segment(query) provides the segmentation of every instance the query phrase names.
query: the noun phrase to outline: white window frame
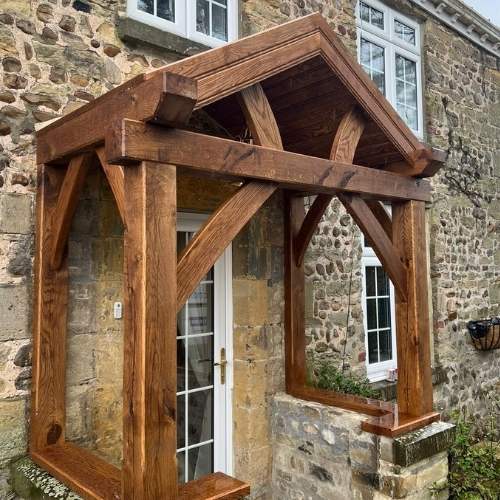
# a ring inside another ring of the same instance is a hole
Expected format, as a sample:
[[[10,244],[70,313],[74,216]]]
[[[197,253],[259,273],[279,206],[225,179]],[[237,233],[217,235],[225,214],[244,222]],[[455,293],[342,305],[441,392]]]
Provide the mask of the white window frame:
[[[421,31],[418,23],[394,10],[377,0],[359,0],[356,5],[357,42],[358,50],[358,62],[360,62],[360,55],[361,37],[384,48],[385,68],[385,88],[387,100],[396,108],[396,83],[395,60],[397,54],[416,63],[417,99],[417,129],[411,129],[419,138],[423,138],[423,112],[421,54]],[[384,30],[360,19],[360,1],[384,13]],[[415,30],[415,45],[406,42],[394,34],[394,23],[396,19]]]
[[[196,31],[196,0],[175,0],[175,22],[160,18],[155,15],[147,13],[137,8],[137,0],[127,0],[127,16],[140,22],[154,27],[211,47],[219,47],[238,38],[238,0],[227,0],[227,18],[228,41],[221,40]],[[217,4],[217,0],[213,1]]]
[[[214,335],[214,363],[220,363],[220,351],[223,346],[226,350],[226,381],[224,387],[219,383],[214,383],[214,413],[213,417],[214,433],[213,445],[214,455],[214,472],[222,472],[229,475],[233,475],[233,398],[234,376],[233,347],[233,313],[232,290],[232,243],[225,250],[214,266],[214,332],[221,331],[221,335]],[[177,212],[177,231],[197,232],[209,215],[183,212]],[[220,366],[214,366],[214,379],[220,379]],[[218,444],[224,449],[225,453],[218,452],[215,448]]]
[[[365,353],[366,351],[365,361],[367,376],[370,382],[377,382],[388,378],[388,371],[397,368],[396,320],[395,313],[395,291],[392,283],[389,279],[390,310],[391,322],[391,331],[392,359],[376,363],[369,363],[368,334],[367,301],[366,278],[366,267],[377,267],[384,268],[376,255],[372,247],[366,247],[364,235],[362,237],[363,252],[362,257],[362,301],[363,319],[365,335]],[[385,207],[390,214],[391,211],[390,207]]]

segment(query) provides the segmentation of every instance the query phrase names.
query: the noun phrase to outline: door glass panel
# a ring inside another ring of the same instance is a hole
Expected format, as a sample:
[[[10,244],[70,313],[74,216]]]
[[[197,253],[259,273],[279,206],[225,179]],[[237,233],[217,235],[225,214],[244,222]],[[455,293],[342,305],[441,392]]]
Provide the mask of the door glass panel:
[[[198,287],[178,314],[177,327],[178,392],[177,397],[178,412],[177,425],[177,450],[179,481],[184,482],[213,472],[214,408],[214,298],[213,270],[211,270]],[[177,248],[179,254],[195,233],[178,231]]]

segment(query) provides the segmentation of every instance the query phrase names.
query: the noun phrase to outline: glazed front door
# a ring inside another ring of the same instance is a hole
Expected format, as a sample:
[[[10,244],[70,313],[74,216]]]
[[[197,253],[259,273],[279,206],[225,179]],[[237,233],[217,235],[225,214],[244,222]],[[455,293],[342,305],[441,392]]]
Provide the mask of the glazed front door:
[[[230,292],[230,247],[204,278],[178,315],[177,325],[177,450],[179,482],[186,482],[216,471],[231,473],[231,454],[230,450],[231,432],[231,399],[232,365],[230,338],[231,325],[230,310],[231,299]],[[177,235],[178,253],[183,249],[199,228],[204,218],[193,214],[178,214]]]

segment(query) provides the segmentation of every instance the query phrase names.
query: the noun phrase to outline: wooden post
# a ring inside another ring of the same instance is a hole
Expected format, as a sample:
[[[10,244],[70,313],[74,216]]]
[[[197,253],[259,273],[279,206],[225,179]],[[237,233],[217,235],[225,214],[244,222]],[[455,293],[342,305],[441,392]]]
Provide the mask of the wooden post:
[[[305,283],[303,262],[298,263],[296,252],[296,238],[304,220],[305,215],[303,197],[291,192],[285,192],[285,211],[284,215],[285,231],[285,363],[286,389],[288,393],[293,395],[296,388],[305,386],[306,381],[305,328]]]
[[[433,401],[430,355],[430,331],[426,253],[425,206],[424,202],[409,201],[393,203],[392,209],[393,243],[400,252],[407,266],[407,301],[403,300],[400,294],[396,292],[396,325],[398,368],[397,398],[399,413],[416,417],[431,413]]]
[[[177,269],[176,246],[176,168],[170,165],[143,162],[124,169],[126,200],[125,267],[126,290],[125,297],[124,416],[124,451],[122,475],[122,500],[146,500],[155,498],[168,500],[177,499],[176,429],[176,275]]]
[[[40,451],[48,446],[64,442],[65,408],[65,368],[68,286],[68,277],[67,260],[64,256],[58,269],[53,269],[50,263],[53,240],[52,223],[62,183],[66,172],[64,168],[39,165],[38,174],[35,267],[33,349],[33,367],[32,390],[30,452]]]

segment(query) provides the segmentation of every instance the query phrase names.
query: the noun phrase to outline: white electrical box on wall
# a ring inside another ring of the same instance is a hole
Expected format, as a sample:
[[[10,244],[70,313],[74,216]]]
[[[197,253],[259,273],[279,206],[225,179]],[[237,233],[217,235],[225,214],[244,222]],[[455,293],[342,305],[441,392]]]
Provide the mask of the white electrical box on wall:
[[[120,302],[115,302],[114,304],[113,311],[114,319],[122,319],[122,303]]]

